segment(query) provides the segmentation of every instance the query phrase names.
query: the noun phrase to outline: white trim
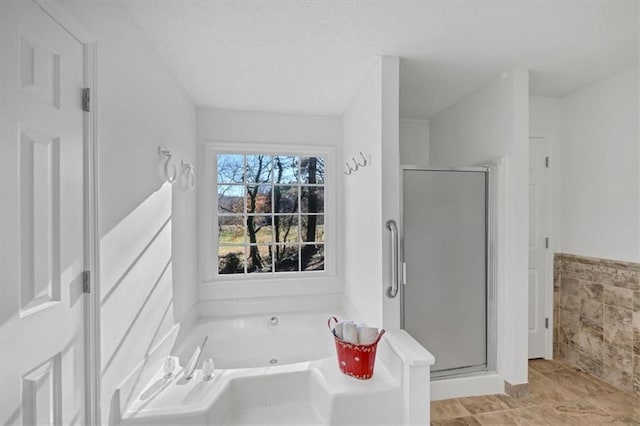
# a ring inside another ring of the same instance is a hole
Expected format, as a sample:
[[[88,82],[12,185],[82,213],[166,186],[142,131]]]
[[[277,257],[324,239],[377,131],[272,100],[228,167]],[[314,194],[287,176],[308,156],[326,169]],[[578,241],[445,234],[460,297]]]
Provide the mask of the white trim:
[[[200,298],[206,300],[231,298],[254,297],[257,293],[265,289],[276,290],[281,295],[331,293],[337,290],[336,264],[337,238],[337,198],[337,156],[335,147],[311,145],[300,145],[269,143],[245,143],[221,141],[206,141],[204,145],[204,167],[200,168],[202,175],[201,182],[215,182],[215,154],[222,152],[245,154],[254,153],[265,153],[299,155],[321,155],[326,158],[324,187],[325,193],[325,271],[318,271],[247,275],[223,277],[217,275],[214,265],[210,260],[218,257],[214,250],[215,220],[216,199],[210,185],[201,185],[199,226],[205,231],[200,233]]]
[[[504,393],[504,380],[499,374],[491,373],[479,373],[474,375],[464,377],[435,380],[431,380],[431,401],[435,401],[456,398],[486,395],[499,394]]]
[[[491,177],[493,190],[490,196],[493,212],[492,216],[493,224],[491,231],[495,245],[492,249],[493,258],[491,263],[493,268],[495,291],[495,318],[491,318],[495,323],[496,352],[495,357],[495,368],[501,379],[500,383],[503,387],[505,374],[513,357],[513,348],[506,344],[506,334],[508,330],[509,307],[508,292],[509,282],[508,277],[507,224],[507,185],[509,174],[509,161],[508,157],[503,156],[493,159],[489,162],[492,169]]]
[[[96,43],[91,43],[84,48],[87,56],[86,85],[91,90],[90,105],[90,110],[87,114],[89,125],[88,144],[89,148],[88,171],[88,186],[90,186],[88,198],[90,222],[88,236],[88,252],[89,260],[88,269],[91,273],[91,291],[88,298],[90,304],[88,323],[88,353],[91,363],[87,380],[90,387],[87,396],[89,404],[88,424],[99,424],[101,419],[101,343],[100,322],[101,318],[100,301],[100,239],[99,228],[100,218],[99,161],[99,150],[97,107],[97,48]]]
[[[499,348],[498,343],[499,336],[498,323],[498,317],[500,297],[500,282],[503,278],[499,266],[503,261],[504,252],[503,243],[500,238],[501,230],[505,226],[503,213],[504,205],[504,196],[502,192],[504,175],[503,168],[503,158],[496,158],[489,163],[486,178],[486,226],[487,238],[486,245],[487,307],[487,371],[496,371],[498,367]]]
[[[68,12],[59,2],[50,0],[33,0],[36,4],[52,18],[56,22],[84,46],[95,44],[96,40],[71,13]]]
[[[84,328],[85,348],[85,379],[84,404],[86,424],[100,424],[100,390],[101,386],[100,347],[99,260],[99,205],[98,160],[97,104],[97,43],[87,30],[60,3],[44,0],[33,0],[39,7],[83,46],[84,66],[84,86],[91,89],[90,112],[84,112],[84,158],[83,173],[84,177],[85,257],[84,269],[90,271],[91,281],[91,292],[84,300],[84,308],[85,324]]]

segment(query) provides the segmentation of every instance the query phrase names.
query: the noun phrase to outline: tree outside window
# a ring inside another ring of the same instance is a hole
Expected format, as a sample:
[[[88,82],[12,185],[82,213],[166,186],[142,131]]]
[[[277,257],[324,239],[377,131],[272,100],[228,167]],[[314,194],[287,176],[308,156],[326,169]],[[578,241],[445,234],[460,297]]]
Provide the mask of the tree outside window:
[[[320,156],[269,155],[261,154],[250,155],[229,153],[217,155],[218,274],[276,273],[324,270],[325,228],[325,204],[324,200],[325,168],[325,158]]]

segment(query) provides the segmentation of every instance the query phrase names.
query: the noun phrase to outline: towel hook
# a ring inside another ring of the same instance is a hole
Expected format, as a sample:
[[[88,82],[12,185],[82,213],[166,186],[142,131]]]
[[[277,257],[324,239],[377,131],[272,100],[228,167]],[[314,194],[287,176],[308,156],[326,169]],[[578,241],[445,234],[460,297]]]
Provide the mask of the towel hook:
[[[364,155],[362,151],[359,152],[360,156],[363,160],[356,159],[356,157],[352,157],[351,162],[346,162],[345,164],[347,169],[344,173],[346,174],[344,175],[350,175],[354,172],[357,172],[360,168],[364,168],[368,165],[368,161],[366,156]]]
[[[347,168],[347,171],[343,172],[346,174],[344,175],[350,175],[358,170],[357,165],[357,163],[355,168],[351,168],[353,167],[347,162],[345,164]]]
[[[355,157],[352,157],[352,161],[354,165],[355,170],[353,171],[358,171],[360,167],[358,162],[356,161]]]
[[[360,163],[358,160],[357,163],[358,165],[362,167],[363,167],[367,166],[368,162],[367,163],[367,158],[365,156],[361,150],[360,155],[362,157],[363,163]],[[354,161],[356,161],[355,158]]]
[[[164,173],[166,180],[170,183],[174,183],[177,177],[177,170],[175,164],[171,163],[172,155],[171,151],[164,149],[160,146],[158,146],[158,155],[164,159]]]
[[[190,190],[194,190],[196,186],[196,178],[194,168],[192,164],[182,160],[181,163],[182,168],[182,172],[186,177],[186,187]]]

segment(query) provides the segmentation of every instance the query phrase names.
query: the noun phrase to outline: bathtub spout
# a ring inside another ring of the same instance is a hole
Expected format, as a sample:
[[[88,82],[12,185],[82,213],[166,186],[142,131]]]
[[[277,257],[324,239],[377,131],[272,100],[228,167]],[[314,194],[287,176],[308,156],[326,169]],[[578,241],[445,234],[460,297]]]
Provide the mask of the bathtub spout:
[[[204,338],[202,344],[196,347],[186,367],[185,366],[185,371],[184,378],[187,380],[191,379],[194,376],[196,368],[199,362],[202,352],[209,337],[208,333]]]

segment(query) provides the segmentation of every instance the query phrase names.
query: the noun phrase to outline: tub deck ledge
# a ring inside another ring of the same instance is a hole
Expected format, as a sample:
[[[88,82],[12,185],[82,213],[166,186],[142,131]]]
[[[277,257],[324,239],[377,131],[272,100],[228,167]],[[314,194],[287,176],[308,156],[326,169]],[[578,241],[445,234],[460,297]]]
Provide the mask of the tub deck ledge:
[[[165,379],[161,368],[141,393],[132,399],[122,414],[120,424],[170,424],[179,418],[186,423],[187,418],[192,420],[187,424],[226,424],[229,419],[220,417],[226,412],[225,417],[233,416],[233,412],[262,407],[284,405],[293,401],[308,404],[323,418],[320,424],[333,424],[333,410],[353,399],[373,397],[382,400],[398,393],[399,385],[380,360],[376,363],[373,377],[368,380],[359,380],[340,373],[335,357],[313,361],[268,367],[216,370],[211,380],[203,382],[201,369],[191,380],[184,380],[182,368],[173,378]]]

